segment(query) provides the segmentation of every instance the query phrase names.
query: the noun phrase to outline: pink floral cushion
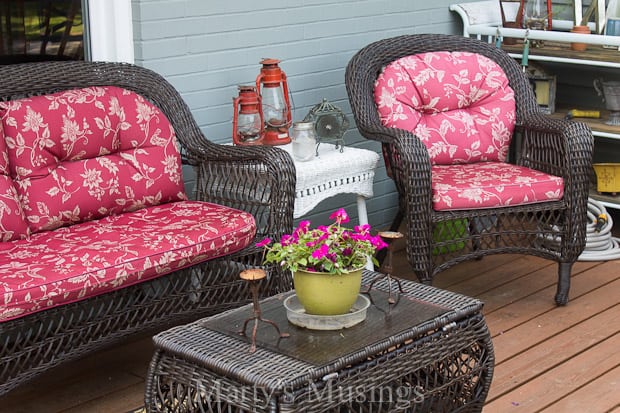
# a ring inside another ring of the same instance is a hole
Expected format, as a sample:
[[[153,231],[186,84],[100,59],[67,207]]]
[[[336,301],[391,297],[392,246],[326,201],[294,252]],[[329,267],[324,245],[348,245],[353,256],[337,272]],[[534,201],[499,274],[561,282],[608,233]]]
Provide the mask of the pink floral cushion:
[[[27,237],[28,233],[28,226],[21,205],[18,201],[18,196],[11,178],[5,174],[0,174],[0,242],[8,241]]]
[[[17,192],[14,186],[13,181],[9,174],[8,155],[2,129],[0,124],[0,242],[24,238],[28,235],[28,226],[20,203],[19,202]]]
[[[227,207],[203,202],[182,201],[149,207],[139,210],[31,235],[30,239],[0,243],[0,322],[125,287],[210,259],[233,253],[249,245],[255,235],[255,221],[251,214]]]
[[[432,164],[470,163],[480,161],[505,161],[515,122],[515,109],[514,94],[503,71],[496,63],[481,55],[465,52],[430,52],[400,58],[386,66],[375,82],[375,100],[383,125],[411,131],[427,146]]]
[[[433,165],[432,173],[433,209],[438,210],[451,210],[481,208],[491,208],[548,201],[559,200],[563,197],[564,186],[562,178],[524,167],[500,162],[484,162],[475,164],[443,165]]]
[[[165,116],[152,104],[133,92],[115,87],[92,87],[0,103],[0,112],[9,158],[9,172],[13,179],[30,228],[34,232],[45,230],[158,204],[186,199],[181,173],[181,164],[174,131]]]

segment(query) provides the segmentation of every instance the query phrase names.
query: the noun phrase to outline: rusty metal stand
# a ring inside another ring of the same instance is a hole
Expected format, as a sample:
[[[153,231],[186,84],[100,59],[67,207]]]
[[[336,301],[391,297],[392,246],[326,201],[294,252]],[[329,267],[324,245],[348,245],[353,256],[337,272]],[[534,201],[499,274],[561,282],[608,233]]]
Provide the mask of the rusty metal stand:
[[[388,286],[388,304],[396,304],[398,300],[392,296],[392,281],[395,281],[398,287],[399,293],[405,293],[399,279],[392,276],[393,269],[392,265],[393,257],[393,241],[402,238],[403,234],[397,231],[383,231],[378,234],[388,245],[386,257],[379,270],[380,274],[373,279],[364,293],[369,294],[375,282],[380,279],[387,278]]]
[[[270,320],[264,319],[262,317],[262,312],[259,303],[258,294],[259,282],[266,277],[265,271],[261,269],[248,269],[240,272],[240,278],[248,282],[252,296],[253,304],[253,316],[245,320],[243,327],[239,332],[239,335],[246,336],[246,329],[249,322],[254,321],[252,331],[250,353],[254,353],[256,350],[256,336],[259,322],[261,321],[275,327],[280,339],[290,337],[289,333],[282,333],[276,323]]]

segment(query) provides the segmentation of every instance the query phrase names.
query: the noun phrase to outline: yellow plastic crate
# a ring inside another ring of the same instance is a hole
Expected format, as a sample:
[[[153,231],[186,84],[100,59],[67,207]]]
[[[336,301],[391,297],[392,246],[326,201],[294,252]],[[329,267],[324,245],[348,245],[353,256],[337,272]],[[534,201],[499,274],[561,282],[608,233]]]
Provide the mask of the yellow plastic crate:
[[[595,163],[593,165],[597,178],[597,191],[603,193],[616,193],[620,192],[620,163]]]

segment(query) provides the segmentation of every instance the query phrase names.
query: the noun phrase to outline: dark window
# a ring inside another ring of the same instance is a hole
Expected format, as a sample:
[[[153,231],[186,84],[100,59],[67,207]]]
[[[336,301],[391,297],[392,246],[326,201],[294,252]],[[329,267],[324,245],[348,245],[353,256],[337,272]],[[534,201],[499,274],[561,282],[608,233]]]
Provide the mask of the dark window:
[[[82,7],[81,0],[0,0],[0,64],[4,64],[48,60],[84,60],[84,26],[82,18]]]

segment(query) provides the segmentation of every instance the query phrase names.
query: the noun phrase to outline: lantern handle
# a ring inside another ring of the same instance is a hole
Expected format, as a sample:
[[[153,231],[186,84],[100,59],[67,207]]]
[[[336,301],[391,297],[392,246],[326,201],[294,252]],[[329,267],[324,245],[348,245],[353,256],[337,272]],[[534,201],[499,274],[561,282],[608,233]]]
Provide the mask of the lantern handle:
[[[283,89],[284,98],[286,103],[287,111],[287,126],[290,126],[292,122],[291,107],[290,103],[288,86],[287,79],[285,72],[281,72],[281,74]]]
[[[264,77],[264,73],[262,71],[257,75],[256,80],[256,87],[258,95],[260,96],[262,91],[261,90],[261,81],[262,81]]]
[[[292,117],[290,101],[289,92],[286,73],[284,71],[280,71],[280,75],[282,88],[287,110],[286,118],[287,118],[286,126],[290,126],[292,123]],[[262,71],[256,76],[256,88],[260,99],[262,96],[261,84],[265,76],[264,72]],[[263,118],[263,112],[261,109],[260,113]],[[261,106],[262,108],[262,101]]]
[[[238,118],[238,116],[240,96],[238,96],[233,98],[233,123],[232,132],[233,144],[236,145],[240,144],[237,134]]]

